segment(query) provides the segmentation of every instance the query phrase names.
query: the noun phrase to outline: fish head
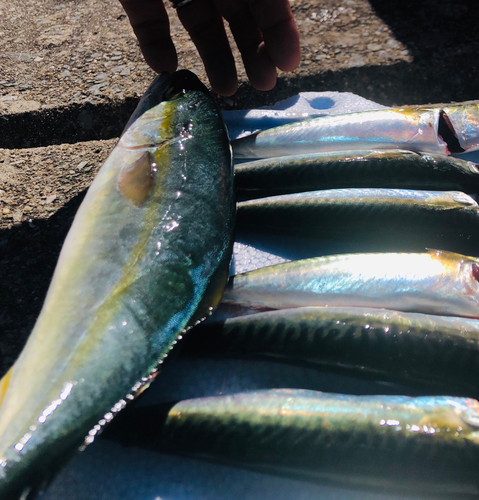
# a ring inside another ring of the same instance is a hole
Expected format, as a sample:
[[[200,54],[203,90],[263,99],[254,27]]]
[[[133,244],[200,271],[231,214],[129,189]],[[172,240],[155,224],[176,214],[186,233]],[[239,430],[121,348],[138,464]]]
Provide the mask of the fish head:
[[[445,107],[442,109],[443,117],[452,133],[456,138],[462,151],[469,152],[479,150],[479,103],[472,103],[463,105]]]
[[[139,103],[126,126],[121,137],[119,144],[127,149],[156,148],[177,137],[186,135],[190,126],[190,122],[195,111],[206,101],[210,99],[208,90],[198,79],[194,74],[186,70],[183,70],[171,75],[164,73],[157,76]]]
[[[477,313],[474,317],[479,317],[479,259],[474,257],[458,256],[462,258],[458,264],[460,271],[460,282],[463,288],[465,295],[475,304],[477,304]]]
[[[188,91],[199,91],[208,94],[208,90],[204,84],[197,78],[195,74],[187,70],[181,70],[172,74],[164,72],[157,76],[150,85],[140,100],[123,131],[122,136],[142,114],[163,102],[168,101],[183,95]]]
[[[470,441],[472,441],[475,445],[479,444],[479,403],[476,399],[468,398],[464,400],[464,405],[460,412],[460,417],[463,424],[462,430],[466,432],[466,438]]]
[[[455,281],[454,289],[461,297],[467,299],[473,306],[477,305],[477,314],[470,314],[471,317],[479,317],[479,258],[463,255],[452,252],[441,250],[435,250],[429,249],[428,252],[431,258],[440,262],[442,269],[442,274],[444,277],[449,276]]]
[[[426,434],[439,434],[443,440],[447,441],[461,439],[475,442],[475,445],[479,444],[479,402],[471,398],[452,398],[445,396],[434,398],[434,404],[429,403],[423,408],[424,412],[422,417],[417,423],[417,427],[414,432],[420,430]]]

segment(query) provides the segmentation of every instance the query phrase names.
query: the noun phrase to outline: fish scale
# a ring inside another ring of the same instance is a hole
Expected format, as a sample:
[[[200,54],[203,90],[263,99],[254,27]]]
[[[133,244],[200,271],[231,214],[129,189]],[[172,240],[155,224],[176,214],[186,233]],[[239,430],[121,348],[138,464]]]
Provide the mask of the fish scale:
[[[271,473],[322,482],[360,487],[377,488],[394,492],[412,489],[441,495],[479,493],[476,467],[479,456],[477,401],[468,398],[384,396],[350,396],[295,389],[272,389],[186,400],[173,405],[134,409],[122,415],[124,425],[141,427],[146,416],[146,425],[138,431],[134,442],[136,446],[200,457]],[[126,440],[114,425],[107,430],[106,437],[121,442]]]
[[[238,203],[237,229],[246,233],[278,236],[287,242],[293,237],[303,237],[311,255],[321,255],[339,253],[385,251],[422,251],[426,248],[436,248],[471,255],[479,255],[479,208],[474,199],[464,193],[451,191],[445,192],[393,189],[365,188],[325,190],[302,193],[273,196]]]
[[[306,259],[271,266],[240,274],[231,278],[223,297],[224,305],[233,307],[237,306],[261,310],[294,308],[305,306],[341,306],[378,307],[404,311],[477,318],[479,295],[479,259],[445,251],[431,250],[424,253],[377,253],[336,255]]]
[[[475,163],[447,156],[428,154],[420,154],[409,151],[372,151],[366,150],[335,153],[282,157],[243,163],[235,166],[235,178],[236,188],[242,198],[256,198],[288,193],[341,188],[387,188],[445,190],[458,190],[471,193],[479,191],[479,171]]]
[[[200,325],[185,338],[182,354],[189,356],[244,356],[263,357],[285,361],[304,362],[336,370],[350,372],[357,376],[376,377],[410,384],[415,387],[459,395],[479,396],[479,386],[476,382],[479,378],[479,320],[421,314],[369,308],[347,307],[302,307],[302,308],[263,312]]]

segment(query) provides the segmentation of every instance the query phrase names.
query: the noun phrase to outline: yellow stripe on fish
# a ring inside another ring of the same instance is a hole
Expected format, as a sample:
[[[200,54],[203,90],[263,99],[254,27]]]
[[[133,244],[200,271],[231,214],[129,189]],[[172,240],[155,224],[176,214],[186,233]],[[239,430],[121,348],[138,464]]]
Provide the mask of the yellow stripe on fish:
[[[231,151],[226,131],[219,112],[204,86],[191,73],[184,71],[169,77],[164,75],[154,82],[119,142],[97,175],[78,212],[64,245],[41,313],[25,348],[0,389],[6,390],[0,410],[0,499],[15,499],[49,480],[60,462],[81,445],[93,441],[95,434],[156,374],[156,368],[188,326],[207,314],[219,299],[224,288],[231,254],[234,214]]]

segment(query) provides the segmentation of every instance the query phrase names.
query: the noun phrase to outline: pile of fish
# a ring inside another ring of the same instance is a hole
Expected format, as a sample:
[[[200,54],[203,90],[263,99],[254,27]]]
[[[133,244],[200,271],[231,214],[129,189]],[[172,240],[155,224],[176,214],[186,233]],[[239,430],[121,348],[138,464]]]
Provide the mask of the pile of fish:
[[[479,105],[375,111],[318,118],[267,130],[233,141],[237,198],[236,228],[231,146],[220,113],[203,85],[189,71],[156,78],[90,188],[67,237],[40,316],[20,358],[0,382],[0,499],[33,499],[76,451],[91,443],[105,426],[105,438],[123,441],[125,425],[135,426],[134,445],[214,460],[266,472],[358,488],[419,491],[434,495],[479,495],[479,410],[477,377],[479,368],[479,208],[473,196],[478,191],[479,167],[449,154],[479,150]],[[168,353],[183,336],[184,355],[255,356],[342,371],[349,374],[418,387],[442,396],[360,396],[333,394],[291,387],[205,397],[147,407],[129,405],[155,378]],[[293,261],[254,270],[227,279],[235,229],[237,238],[269,239]]]
[[[166,409],[158,406],[156,419],[163,427],[153,447],[283,475],[353,487],[454,496],[479,494],[479,403],[474,398],[479,397],[479,208],[475,200],[479,170],[476,164],[449,155],[479,149],[479,105],[374,111],[317,118],[251,134],[233,142],[236,187],[238,192],[237,239],[268,245],[293,260],[232,276],[217,312],[186,339],[184,353],[190,356],[239,356],[307,364],[355,376],[393,382],[441,396],[351,396],[285,388],[186,400]],[[127,417],[138,425],[144,409]],[[138,439],[148,447],[146,434]]]

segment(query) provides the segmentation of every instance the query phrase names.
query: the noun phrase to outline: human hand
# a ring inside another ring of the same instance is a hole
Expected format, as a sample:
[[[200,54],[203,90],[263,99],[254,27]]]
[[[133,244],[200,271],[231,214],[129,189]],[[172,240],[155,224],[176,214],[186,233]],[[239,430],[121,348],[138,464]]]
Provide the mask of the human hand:
[[[243,60],[247,75],[254,87],[259,90],[270,90],[276,84],[276,68],[289,72],[299,66],[300,56],[299,36],[288,0],[187,0],[183,2],[175,0],[179,18],[195,44],[202,59],[213,90],[221,95],[231,95],[235,93],[238,84],[235,63],[223,24],[223,18],[228,22]],[[167,71],[172,72],[176,70],[178,61],[175,48],[171,39],[167,12],[161,0],[120,0],[137,37],[146,62],[157,72]]]

